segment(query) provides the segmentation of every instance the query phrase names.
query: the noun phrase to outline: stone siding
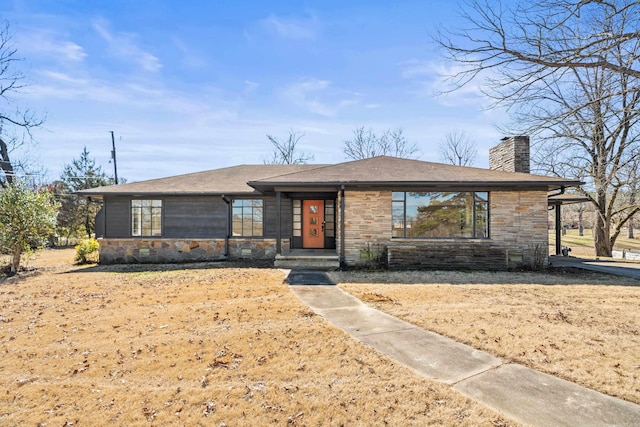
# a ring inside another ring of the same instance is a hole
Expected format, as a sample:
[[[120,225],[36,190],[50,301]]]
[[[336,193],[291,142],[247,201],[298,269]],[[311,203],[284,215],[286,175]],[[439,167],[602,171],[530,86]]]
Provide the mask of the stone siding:
[[[519,264],[526,266],[540,262],[546,265],[548,260],[548,225],[547,208],[548,204],[546,191],[515,191],[511,192],[492,192],[490,196],[490,232],[491,240],[502,245],[510,262],[509,268]],[[534,259],[542,255],[542,261]]]
[[[344,264],[352,266],[381,265],[392,269],[413,268],[442,269],[472,269],[501,270],[519,268],[533,268],[546,265],[548,261],[547,204],[547,191],[495,191],[490,193],[490,239],[392,239],[391,229],[392,219],[390,191],[346,191],[345,196],[345,251]]]
[[[504,138],[501,143],[496,146],[491,148],[489,152],[489,169],[511,172],[515,172],[530,173],[530,141],[528,136],[516,136]]]
[[[345,191],[345,247],[344,262],[348,265],[369,265],[373,259],[383,255],[386,244],[390,241],[392,234],[391,226],[392,222],[392,193],[388,191]]]
[[[505,270],[509,268],[509,260],[502,245],[486,240],[458,240],[437,241],[406,243],[390,243],[387,248],[387,263],[390,269],[416,269],[427,268],[448,270],[453,269]]]
[[[225,239],[149,239],[99,239],[100,245],[100,262],[104,264],[129,263],[163,263],[205,261],[214,261],[228,259],[240,259],[244,258],[257,259],[274,259],[276,252],[276,239],[243,239],[233,238],[229,239],[229,254],[225,258]],[[288,239],[282,239],[282,249],[284,253],[289,252],[290,245]]]

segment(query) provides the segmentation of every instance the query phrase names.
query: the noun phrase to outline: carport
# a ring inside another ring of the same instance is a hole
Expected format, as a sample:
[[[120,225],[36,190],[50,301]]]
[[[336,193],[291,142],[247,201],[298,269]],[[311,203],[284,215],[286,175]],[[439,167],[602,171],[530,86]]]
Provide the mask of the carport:
[[[555,255],[561,255],[562,250],[561,233],[562,228],[561,217],[561,210],[563,205],[582,203],[590,201],[590,199],[582,195],[576,194],[565,194],[563,188],[561,194],[553,194],[548,197],[548,203],[549,209],[555,210]]]

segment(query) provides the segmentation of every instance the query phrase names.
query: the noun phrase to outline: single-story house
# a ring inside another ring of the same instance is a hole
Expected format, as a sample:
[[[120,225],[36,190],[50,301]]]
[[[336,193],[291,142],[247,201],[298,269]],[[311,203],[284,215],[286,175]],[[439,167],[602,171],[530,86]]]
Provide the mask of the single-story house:
[[[383,156],[335,164],[273,165],[242,165],[202,172],[80,191],[79,195],[104,201],[96,220],[96,233],[100,243],[100,262],[105,263],[135,263],[201,261],[248,258],[274,260],[277,265],[286,265],[288,257],[328,255],[339,265],[348,266],[376,263],[392,268],[475,268],[496,270],[545,265],[548,260],[547,212],[549,195],[582,183],[575,180],[529,174],[529,137],[509,137],[490,151],[490,170]]]

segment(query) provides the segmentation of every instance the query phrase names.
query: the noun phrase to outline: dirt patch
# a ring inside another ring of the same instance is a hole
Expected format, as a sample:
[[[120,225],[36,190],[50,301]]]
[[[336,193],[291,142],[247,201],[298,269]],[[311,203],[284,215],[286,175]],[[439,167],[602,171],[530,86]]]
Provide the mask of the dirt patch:
[[[349,337],[308,310],[290,293],[280,270],[244,268],[224,263],[157,266],[72,266],[73,250],[42,251],[32,263],[38,273],[0,281],[0,390],[0,424],[5,425],[353,425],[515,425],[504,418],[440,384],[422,378]]]
[[[568,269],[552,273],[475,273],[419,272],[391,273],[386,272],[357,274],[345,273],[332,273],[332,278],[340,287],[378,309],[417,325],[501,357],[569,380],[613,396],[640,403],[640,366],[637,355],[640,351],[640,288],[637,280],[596,273]]]

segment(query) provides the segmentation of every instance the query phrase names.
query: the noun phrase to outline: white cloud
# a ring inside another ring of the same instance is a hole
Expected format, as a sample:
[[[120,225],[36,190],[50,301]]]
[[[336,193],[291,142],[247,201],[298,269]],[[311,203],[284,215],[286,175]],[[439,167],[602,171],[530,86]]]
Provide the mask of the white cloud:
[[[132,61],[144,70],[151,72],[158,72],[162,67],[162,63],[158,57],[146,51],[138,45],[137,39],[137,35],[130,33],[115,33],[109,30],[107,21],[102,20],[97,20],[93,26],[95,30],[108,44],[108,48],[114,55],[123,59]]]
[[[254,92],[259,88],[260,84],[256,82],[248,80],[245,80],[244,83],[245,86],[243,92],[246,95]]]
[[[331,81],[327,80],[313,79],[305,79],[291,84],[283,90],[282,94],[284,98],[295,105],[303,108],[310,112],[324,116],[335,116],[339,110],[357,103],[356,97],[352,94],[345,97],[346,92],[334,89]]]
[[[463,66],[456,64],[446,64],[441,62],[427,61],[413,59],[401,63],[400,75],[418,88],[417,94],[422,96],[435,97],[441,105],[450,107],[461,106],[476,106],[480,107],[485,106],[490,102],[481,89],[481,83],[482,79],[477,79],[459,87],[455,83],[455,78],[451,78],[464,70]]]
[[[414,59],[403,62],[401,65],[401,78],[412,80],[413,79],[421,79],[433,75],[435,70],[432,62],[428,61],[422,61]]]
[[[69,40],[61,40],[62,37],[51,31],[39,30],[33,30],[20,35],[18,40],[20,44],[20,51],[40,57],[44,56],[56,59],[60,62],[70,61],[75,63],[83,61],[87,54],[83,47]]]
[[[181,53],[182,57],[180,63],[186,68],[195,70],[199,70],[206,69],[208,65],[208,59],[206,55],[202,54],[195,49],[188,43],[176,37],[172,37],[172,41],[177,50]]]
[[[272,14],[261,21],[264,27],[269,31],[283,38],[295,40],[316,40],[319,30],[319,24],[314,16],[304,19],[279,17]]]
[[[79,77],[57,71],[44,70],[40,72],[41,82],[30,86],[29,91],[30,96],[48,99],[74,100],[107,102],[110,103],[117,103],[126,102],[127,96],[119,91],[114,89],[106,83]]]

